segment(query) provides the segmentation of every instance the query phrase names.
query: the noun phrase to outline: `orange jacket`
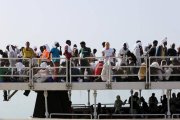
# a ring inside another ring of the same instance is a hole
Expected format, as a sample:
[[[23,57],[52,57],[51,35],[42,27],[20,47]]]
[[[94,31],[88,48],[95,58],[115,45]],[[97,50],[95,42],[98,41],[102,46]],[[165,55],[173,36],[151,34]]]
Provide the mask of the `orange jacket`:
[[[49,58],[49,55],[50,51],[49,53],[46,49],[43,51],[42,58],[45,58],[41,60],[44,61],[51,61],[51,59],[50,59],[46,59]],[[50,57],[51,58],[51,54]]]

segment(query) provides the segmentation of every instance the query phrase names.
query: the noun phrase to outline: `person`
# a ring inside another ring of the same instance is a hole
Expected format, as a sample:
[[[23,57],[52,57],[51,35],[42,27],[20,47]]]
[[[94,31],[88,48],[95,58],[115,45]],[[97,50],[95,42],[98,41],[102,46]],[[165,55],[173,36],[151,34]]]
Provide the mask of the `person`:
[[[102,51],[105,47],[105,43],[107,42],[102,42],[102,46],[103,48]]]
[[[34,75],[34,78],[36,82],[40,83],[45,82],[48,77],[47,77],[49,74],[49,69],[45,67],[47,67],[47,63],[46,62],[42,62],[44,63],[40,63],[42,64],[39,66],[43,68],[41,69],[37,72],[38,73]]]
[[[34,54],[34,58],[37,58],[38,56],[37,50],[37,46],[34,46],[33,48]],[[38,65],[38,59],[33,59],[33,65],[36,66]]]
[[[44,49],[43,45],[42,47],[41,45],[39,49],[41,50],[38,52],[38,54],[37,58],[42,58],[43,53]],[[42,60],[40,59],[38,59],[38,66],[40,66]]]
[[[117,94],[116,99],[114,105],[115,109],[114,113],[116,114],[117,113],[121,113],[122,104],[123,105],[125,105],[127,101],[126,99],[124,102],[122,101],[120,96],[118,95]]]
[[[141,114],[148,114],[149,112],[149,108],[147,104],[147,103],[143,97],[139,98],[141,99],[142,105],[142,109]]]
[[[105,62],[105,63],[108,62],[108,59],[112,66],[113,64],[113,59],[111,58],[109,60],[109,56],[110,57],[114,57],[114,50],[110,48],[110,44],[111,43],[107,42],[105,43],[105,47],[102,51],[102,57],[106,57]]]
[[[82,67],[87,66],[89,66],[89,59],[85,58],[88,57],[90,57],[91,49],[88,47],[86,47],[86,43],[83,41],[80,43],[81,47],[81,48],[79,52],[79,56],[81,53],[81,57],[84,58],[80,60],[80,64]],[[84,75],[85,73],[85,68],[81,68],[81,74]],[[90,69],[88,68],[86,68],[86,71],[89,75],[90,73]],[[84,76],[83,79],[84,81]]]
[[[99,62],[96,66],[95,70],[94,71],[94,75],[101,75],[102,70],[102,69],[104,69],[99,67],[103,67],[104,63],[104,60],[103,59],[99,59]],[[96,81],[95,79],[96,82],[101,82],[102,80],[100,76],[95,76]]]
[[[139,43],[136,43],[136,45],[133,51],[134,55],[137,57],[141,57],[142,56],[141,52],[142,48],[142,46],[141,42],[137,42]],[[137,58],[137,65],[140,66],[141,66],[141,58]]]
[[[97,49],[93,49],[93,51],[90,55],[90,57],[96,57],[95,53],[96,54],[97,53]],[[94,62],[98,60],[95,58],[91,58],[90,61],[90,63],[96,63]]]
[[[149,99],[149,106],[150,110],[149,108],[150,112],[151,113],[156,113],[158,110],[158,101],[156,97],[155,98],[155,93],[152,93],[152,95]]]
[[[150,44],[149,42],[147,46],[145,46],[144,50],[145,52],[145,54],[147,57],[152,46],[151,42]]]
[[[137,59],[135,55],[129,51],[126,53],[127,62],[127,66],[136,66],[137,65],[136,62],[137,64]],[[133,67],[129,67],[131,68],[128,68],[128,73],[133,74],[137,74],[138,72],[139,71],[135,68]],[[135,81],[136,80],[136,76],[130,76],[130,78],[129,76],[130,80]],[[137,77],[137,79],[138,79],[138,78]]]
[[[122,67],[118,67],[120,68],[114,73],[117,75],[127,75],[125,76],[118,76],[114,77],[116,78],[116,82],[124,82],[129,81],[129,78],[127,74],[128,74],[127,68],[123,67],[126,66],[125,62],[124,64],[123,62],[120,66]]]
[[[149,52],[149,56],[155,56],[156,52],[156,48],[158,44],[158,41],[156,40],[153,41],[153,45],[150,49]]]
[[[117,58],[113,58],[113,65],[116,66],[116,62],[118,61]],[[113,47],[114,55],[113,57],[116,57],[116,49],[114,48]]]
[[[23,58],[23,51],[24,47],[21,47],[20,52],[18,55],[18,58]]]
[[[73,46],[73,57],[78,57],[78,52],[77,45],[75,43]],[[73,59],[73,61],[76,67],[77,66],[79,65],[79,60],[77,59]]]
[[[173,72],[173,69],[167,66],[167,64],[166,60],[162,60],[161,62],[161,66],[159,67],[161,67],[159,72],[157,72],[161,75],[167,75],[165,76],[159,76],[159,79],[162,80],[169,80],[170,77],[172,72]]]
[[[15,47],[12,45],[9,46],[8,58],[12,58],[13,59],[9,59],[10,67],[17,67],[14,65],[18,62],[15,61],[17,60],[13,58],[17,58],[17,53],[15,51]],[[16,70],[13,68],[11,68],[11,75],[13,75],[13,72]]]
[[[0,75],[7,75],[5,74],[12,72],[7,68],[0,68]],[[7,78],[7,77],[0,76],[0,82],[10,82]],[[5,62],[1,62],[1,65],[0,66],[3,67],[5,66]]]
[[[144,61],[141,65],[141,66],[138,73],[138,77],[140,81],[145,81],[146,79],[146,63]]]
[[[125,57],[126,54],[129,50],[129,46],[127,42],[126,42],[122,44],[122,47],[119,51],[118,55],[120,59],[119,58],[118,66],[119,66],[123,63],[125,63],[127,66],[126,59],[126,55]]]
[[[23,50],[23,54],[24,58],[31,58],[31,60],[34,56],[34,52],[32,48],[30,48],[30,43],[28,42],[26,42],[26,46]]]
[[[167,46],[166,48],[167,44],[167,38],[166,38],[161,41],[161,45],[158,46],[156,52],[155,56],[168,56],[167,51]]]
[[[136,114],[140,113],[140,108],[139,103],[140,105],[141,101],[138,96],[138,92],[135,92],[134,96],[133,94],[133,111],[131,112],[134,112],[130,114],[135,114],[138,113]],[[131,95],[129,98],[130,109],[132,105],[131,102]]]
[[[48,55],[52,55],[48,53],[50,53],[50,48],[48,44],[46,44],[42,47],[44,47],[44,50],[42,56],[43,60],[42,58],[42,62],[47,62],[48,66],[50,64],[51,60],[50,58],[52,57]]]
[[[71,46],[71,41],[70,40],[66,40],[66,44],[64,50],[64,54],[68,62],[68,66],[67,64],[68,68],[68,70],[70,70],[70,66],[71,62],[70,64],[70,59],[73,55],[73,52],[70,46]],[[68,81],[70,81],[70,72],[68,72]]]
[[[3,52],[0,48],[0,53],[2,57],[3,58],[8,58],[8,56],[6,52]],[[2,62],[6,63],[7,62],[8,64],[9,60],[8,59],[1,59],[0,63],[1,62],[2,64]]]
[[[171,46],[170,47],[167,51],[168,56],[177,56],[177,51],[175,49],[175,43],[173,43],[169,45]]]
[[[163,95],[163,97],[161,96],[162,109],[161,112],[164,113],[167,111],[167,99],[166,95]],[[163,99],[162,100],[162,98],[163,98]]]
[[[54,75],[55,75],[53,79],[55,83],[56,82],[58,81],[58,77],[55,76],[58,75],[59,69],[59,68],[56,68],[59,67],[60,65],[60,55],[62,55],[62,52],[61,47],[58,42],[54,42],[54,46],[51,50],[48,56],[51,56],[52,58],[53,66],[55,67],[57,67],[53,69],[55,70],[54,71]],[[53,58],[57,58],[58,59],[53,59]],[[60,47],[60,49],[57,48]],[[48,59],[50,59],[49,57]]]
[[[171,98],[170,99],[170,109],[172,113],[176,113],[177,109],[176,110],[177,102],[177,98],[175,93],[173,93]]]
[[[9,43],[6,47],[5,53],[8,54],[9,50],[9,48],[10,44]]]

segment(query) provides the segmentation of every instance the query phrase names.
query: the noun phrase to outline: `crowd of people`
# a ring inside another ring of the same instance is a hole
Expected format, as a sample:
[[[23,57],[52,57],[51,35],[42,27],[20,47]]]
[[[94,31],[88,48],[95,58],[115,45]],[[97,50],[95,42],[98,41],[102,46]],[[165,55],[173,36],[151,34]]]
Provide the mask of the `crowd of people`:
[[[101,103],[98,103],[98,105],[97,110],[98,114],[130,114],[128,113],[135,114],[167,114],[168,109],[167,105],[167,101],[168,99],[165,94],[158,100],[154,93],[153,92],[151,98],[150,96],[148,101],[147,103],[143,97],[139,97],[138,92],[135,92],[132,98],[133,98],[133,101],[131,102],[131,95],[129,98],[128,103],[127,100],[123,101],[121,99],[119,95],[117,96],[115,101],[114,103],[114,107],[112,108],[107,108],[106,105],[103,107],[102,107]],[[169,101],[170,103],[170,110],[171,114],[180,113],[180,93],[177,94],[177,97],[175,93],[173,93]],[[125,107],[124,105],[126,104],[130,104],[130,107]],[[132,108],[131,110],[131,105],[132,103]]]
[[[180,76],[171,76],[171,74],[180,74],[180,67],[172,67],[180,65],[180,60],[178,57],[180,54],[180,46],[176,51],[175,47],[175,43],[172,43],[168,49],[167,46],[167,37],[160,42],[162,43],[158,45],[158,41],[154,40],[152,44],[148,42],[148,45],[143,48],[141,40],[137,40],[131,51],[127,42],[123,43],[116,56],[116,49],[110,47],[110,42],[102,42],[102,48],[101,52],[102,56],[101,60],[96,58],[97,49],[90,50],[92,49],[86,46],[86,44],[84,41],[80,42],[80,50],[75,43],[71,49],[71,41],[66,39],[66,44],[62,50],[59,42],[55,42],[51,50],[48,44],[43,45],[38,48],[36,45],[32,49],[30,46],[30,42],[26,42],[25,47],[18,48],[17,46],[13,45],[7,45],[5,51],[1,50],[0,51],[2,58],[0,62],[0,75],[12,75],[11,77],[0,77],[0,82],[5,82],[20,81],[25,82],[30,79],[27,77],[13,77],[13,75],[29,75],[31,72],[29,68],[35,67],[38,69],[33,69],[34,81],[39,82],[46,82],[51,81],[58,82],[62,82],[66,80],[66,77],[58,77],[66,74],[66,65],[68,70],[70,70],[70,66],[74,68],[71,69],[71,75],[83,75],[80,77],[72,77],[72,81],[76,82],[81,81],[89,81],[93,82],[110,81],[122,82],[131,81],[146,81],[146,72],[153,74],[159,74],[156,76],[151,76],[151,81],[179,81]],[[61,56],[65,56],[66,60],[64,61],[60,59]],[[68,81],[70,80],[70,72],[67,73]],[[137,74],[134,76],[127,76],[130,74]],[[109,81],[109,74],[113,75],[112,76]],[[33,59],[31,63],[28,59]],[[148,68],[151,67],[150,72],[147,68]],[[76,57],[82,57],[80,59]],[[18,67],[17,69],[12,67]],[[114,75],[120,75],[118,76],[113,76]],[[48,76],[52,75],[52,77]],[[176,56],[177,58],[173,57]],[[164,58],[169,57],[170,58]]]

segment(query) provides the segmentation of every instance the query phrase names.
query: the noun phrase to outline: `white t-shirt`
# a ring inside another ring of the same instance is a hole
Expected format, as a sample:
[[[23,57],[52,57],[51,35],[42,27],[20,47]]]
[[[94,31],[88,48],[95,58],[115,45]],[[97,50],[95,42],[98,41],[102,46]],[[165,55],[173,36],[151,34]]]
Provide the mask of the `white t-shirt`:
[[[103,53],[104,51],[104,55],[105,57],[109,57],[113,56],[113,54],[114,50],[110,48],[109,48],[107,51],[105,47],[102,51]],[[111,58],[111,62],[113,62],[113,58]]]

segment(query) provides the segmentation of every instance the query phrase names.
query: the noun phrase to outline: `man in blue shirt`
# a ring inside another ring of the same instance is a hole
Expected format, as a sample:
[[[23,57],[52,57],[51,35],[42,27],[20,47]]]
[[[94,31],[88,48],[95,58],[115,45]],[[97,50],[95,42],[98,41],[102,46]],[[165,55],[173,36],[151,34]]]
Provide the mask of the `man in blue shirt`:
[[[57,41],[56,43],[55,41],[54,46],[51,50],[49,54],[49,57],[51,53],[52,60],[54,67],[59,67],[60,65],[60,59],[60,55],[62,55],[61,47]],[[59,68],[54,68],[54,75],[56,75],[58,74]],[[59,79],[55,76],[54,78],[54,82],[57,82],[58,80]],[[59,58],[59,59],[52,59],[54,58]],[[60,47],[60,49],[57,48]]]

